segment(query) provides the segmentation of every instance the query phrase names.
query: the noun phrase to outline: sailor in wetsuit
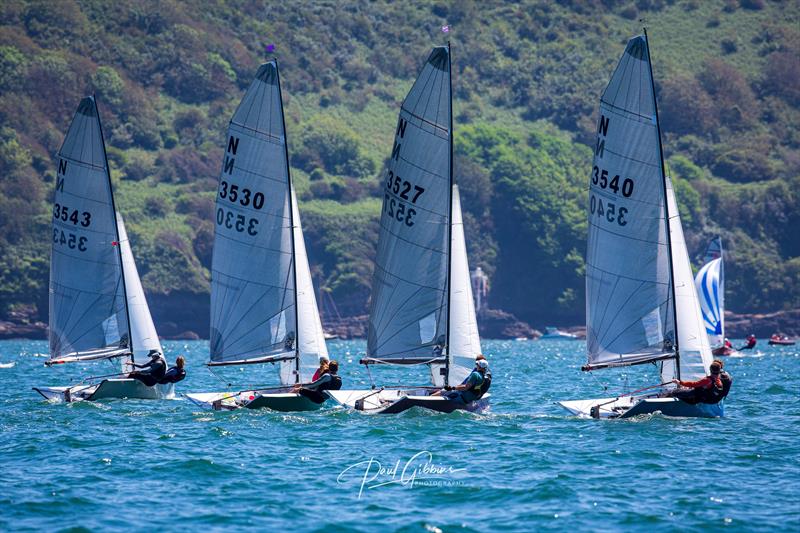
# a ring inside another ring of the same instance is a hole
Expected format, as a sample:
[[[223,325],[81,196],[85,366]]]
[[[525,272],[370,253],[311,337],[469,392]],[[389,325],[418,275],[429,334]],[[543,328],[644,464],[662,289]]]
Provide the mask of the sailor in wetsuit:
[[[149,354],[150,360],[147,364],[140,365],[133,363],[128,363],[135,368],[145,369],[142,371],[134,371],[128,374],[128,378],[137,379],[147,386],[153,386],[159,382],[165,375],[167,367],[164,357],[158,350],[150,350]]]
[[[163,384],[176,383],[186,378],[185,363],[185,358],[182,356],[177,356],[175,366],[169,368],[163,377],[163,378],[158,381],[159,384]]]
[[[327,372],[323,374],[316,380],[311,383],[303,385],[295,385],[292,390],[309,399],[315,403],[320,404],[326,401],[328,397],[323,391],[328,390],[339,390],[342,385],[342,381],[338,374],[338,363],[335,359],[329,362]]]
[[[693,405],[699,403],[714,404],[718,403],[728,395],[732,382],[732,378],[728,373],[723,371],[723,362],[717,359],[713,361],[710,367],[710,375],[700,380],[692,382],[688,381],[672,380],[680,387],[673,391],[669,391],[668,396],[675,397]]]

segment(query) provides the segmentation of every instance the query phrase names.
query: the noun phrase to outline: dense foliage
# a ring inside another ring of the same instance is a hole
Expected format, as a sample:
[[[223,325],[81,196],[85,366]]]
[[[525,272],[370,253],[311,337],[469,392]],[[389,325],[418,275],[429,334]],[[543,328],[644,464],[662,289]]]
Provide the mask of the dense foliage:
[[[669,169],[675,180],[691,255],[699,261],[708,238],[720,233],[729,252],[726,267],[729,307],[744,312],[800,306],[800,58],[800,9],[796,1],[596,0],[565,2],[393,2],[358,0],[350,2],[217,2],[61,0],[57,2],[8,0],[0,4],[0,318],[16,311],[46,317],[47,301],[49,200],[55,174],[54,157],[79,98],[93,91],[100,102],[118,205],[125,216],[146,290],[155,295],[207,293],[213,230],[212,207],[227,121],[271,43],[281,61],[292,162],[315,281],[332,294],[345,315],[366,312],[380,203],[377,194],[400,102],[432,45],[442,43],[441,25],[450,24],[455,63],[456,173],[462,192],[470,260],[492,276],[491,303],[537,324],[582,321],[586,187],[598,98],[628,38],[640,30],[639,17],[648,21]]]

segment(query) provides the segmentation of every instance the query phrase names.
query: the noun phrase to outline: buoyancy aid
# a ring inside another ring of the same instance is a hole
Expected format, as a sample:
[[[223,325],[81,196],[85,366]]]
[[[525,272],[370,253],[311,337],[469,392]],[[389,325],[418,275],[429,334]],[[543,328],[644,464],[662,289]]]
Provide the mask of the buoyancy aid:
[[[718,376],[711,375],[711,384],[709,387],[702,389],[701,400],[704,403],[711,404],[715,404],[719,402],[727,396],[730,390],[732,383],[732,377],[726,372],[722,371]]]
[[[342,383],[341,377],[336,374],[329,374],[331,379],[326,382],[322,383],[316,388],[317,391],[332,390],[337,390],[341,389]]]
[[[483,381],[480,386],[480,393],[479,397],[484,395],[489,389],[491,385],[492,379],[491,372],[487,370],[483,377]]]
[[[185,379],[186,375],[185,369],[180,369],[176,367],[171,367],[165,374],[158,382],[160,384],[165,384],[176,383]]]

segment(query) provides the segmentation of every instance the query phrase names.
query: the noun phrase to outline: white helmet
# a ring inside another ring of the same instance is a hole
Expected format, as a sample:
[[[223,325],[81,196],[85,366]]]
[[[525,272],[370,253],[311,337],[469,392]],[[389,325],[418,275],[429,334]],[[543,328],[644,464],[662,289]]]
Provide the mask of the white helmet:
[[[481,369],[483,370],[487,370],[489,366],[489,364],[487,360],[483,359],[476,361],[476,366]]]

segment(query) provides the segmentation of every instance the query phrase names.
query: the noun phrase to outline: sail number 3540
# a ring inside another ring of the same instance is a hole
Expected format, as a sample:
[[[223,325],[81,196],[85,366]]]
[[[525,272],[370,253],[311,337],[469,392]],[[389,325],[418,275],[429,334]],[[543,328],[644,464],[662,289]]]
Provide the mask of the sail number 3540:
[[[622,196],[628,198],[633,194],[634,186],[634,181],[629,178],[625,178],[620,185],[620,176],[616,175],[609,180],[609,175],[607,170],[601,169],[597,166],[593,167],[591,180],[593,185],[596,185],[603,189],[608,189],[612,191],[616,194],[622,193]]]

